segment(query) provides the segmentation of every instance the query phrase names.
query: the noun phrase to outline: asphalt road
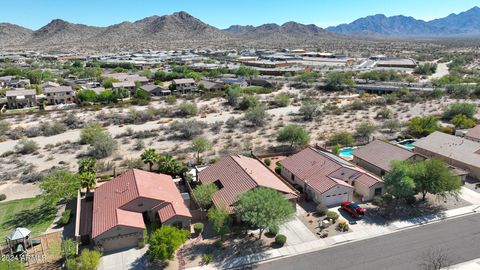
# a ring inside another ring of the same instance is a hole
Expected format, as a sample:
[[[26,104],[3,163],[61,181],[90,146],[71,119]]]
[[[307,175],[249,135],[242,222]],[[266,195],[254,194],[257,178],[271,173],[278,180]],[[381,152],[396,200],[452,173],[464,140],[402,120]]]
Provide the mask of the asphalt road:
[[[273,261],[251,267],[255,269],[272,269],[276,270],[326,269],[378,270],[382,269],[395,270],[406,270],[422,269],[422,263],[427,254],[434,252],[446,255],[451,265],[474,259],[480,257],[480,214],[476,214],[432,224],[379,237],[337,246],[319,251]]]

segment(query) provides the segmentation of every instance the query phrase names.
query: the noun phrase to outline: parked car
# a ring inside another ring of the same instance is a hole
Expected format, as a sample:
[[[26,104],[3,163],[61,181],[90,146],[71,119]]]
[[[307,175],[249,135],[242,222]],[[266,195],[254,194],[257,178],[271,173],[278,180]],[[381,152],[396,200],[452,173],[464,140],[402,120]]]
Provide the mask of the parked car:
[[[366,209],[353,202],[342,202],[341,205],[341,209],[342,209],[347,212],[353,217],[356,218],[360,218],[364,216]]]

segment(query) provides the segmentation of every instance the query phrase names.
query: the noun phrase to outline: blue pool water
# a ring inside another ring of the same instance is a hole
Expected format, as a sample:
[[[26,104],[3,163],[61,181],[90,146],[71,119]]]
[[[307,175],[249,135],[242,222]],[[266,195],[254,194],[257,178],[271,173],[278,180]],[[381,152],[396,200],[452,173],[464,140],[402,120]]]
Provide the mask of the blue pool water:
[[[352,158],[353,158],[352,152],[357,148],[349,147],[347,148],[345,148],[341,149],[339,155],[343,157]]]
[[[412,140],[408,140],[400,142],[398,144],[403,147],[410,150],[414,149],[414,145],[412,144],[416,141]]]

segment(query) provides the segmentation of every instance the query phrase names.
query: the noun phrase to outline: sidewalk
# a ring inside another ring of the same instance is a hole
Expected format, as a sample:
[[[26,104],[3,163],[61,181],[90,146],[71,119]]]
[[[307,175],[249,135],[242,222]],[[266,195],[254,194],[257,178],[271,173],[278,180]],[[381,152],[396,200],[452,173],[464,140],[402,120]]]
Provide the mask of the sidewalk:
[[[480,270],[480,258],[479,258],[477,259],[476,259],[462,263],[445,268],[443,268],[441,269],[448,270]]]
[[[225,269],[237,267],[241,267],[246,265],[284,257],[288,257],[320,250],[344,243],[363,240],[392,233],[402,230],[412,228],[447,219],[480,212],[480,205],[471,205],[465,207],[449,210],[437,215],[430,215],[403,221],[394,222],[380,230],[376,227],[372,227],[372,229],[348,233],[323,239],[319,239],[308,242],[288,246],[242,257],[237,257],[229,258],[217,265],[208,265],[199,267],[189,268],[190,269]]]

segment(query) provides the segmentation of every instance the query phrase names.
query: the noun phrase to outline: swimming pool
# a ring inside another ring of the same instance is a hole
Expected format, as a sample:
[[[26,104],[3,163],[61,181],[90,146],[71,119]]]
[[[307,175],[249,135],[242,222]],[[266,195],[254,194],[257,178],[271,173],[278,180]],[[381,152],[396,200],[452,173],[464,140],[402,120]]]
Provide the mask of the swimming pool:
[[[414,145],[412,144],[416,141],[412,139],[407,139],[409,140],[404,140],[398,143],[401,146],[407,149],[412,150],[414,149]]]
[[[345,157],[348,158],[353,159],[353,157],[352,152],[358,148],[359,147],[349,147],[345,148],[342,148],[339,153],[339,154],[341,157]]]

